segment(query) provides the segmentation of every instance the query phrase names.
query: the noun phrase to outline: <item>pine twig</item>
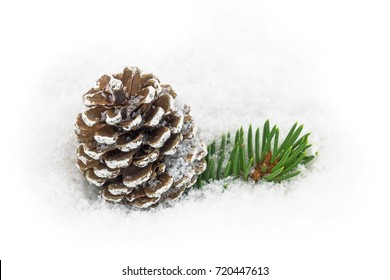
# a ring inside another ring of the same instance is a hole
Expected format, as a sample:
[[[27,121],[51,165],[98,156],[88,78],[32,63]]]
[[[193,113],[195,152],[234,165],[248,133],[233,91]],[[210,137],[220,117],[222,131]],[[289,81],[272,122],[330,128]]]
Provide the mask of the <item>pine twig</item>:
[[[206,158],[207,164],[207,168],[199,177],[197,184],[199,188],[209,181],[223,179],[228,177],[241,178],[246,181],[250,179],[256,181],[262,180],[276,182],[287,180],[300,174],[299,165],[305,165],[312,161],[317,155],[308,154],[308,150],[311,146],[309,140],[310,132],[300,137],[303,129],[303,125],[294,124],[284,140],[279,145],[279,130],[276,125],[271,128],[269,119],[263,125],[262,132],[258,127],[253,138],[252,124],[248,127],[246,139],[243,127],[236,131],[234,141],[235,142],[231,142],[230,132],[221,136],[219,143],[219,150],[217,150],[217,142],[213,141],[207,148],[208,154]]]

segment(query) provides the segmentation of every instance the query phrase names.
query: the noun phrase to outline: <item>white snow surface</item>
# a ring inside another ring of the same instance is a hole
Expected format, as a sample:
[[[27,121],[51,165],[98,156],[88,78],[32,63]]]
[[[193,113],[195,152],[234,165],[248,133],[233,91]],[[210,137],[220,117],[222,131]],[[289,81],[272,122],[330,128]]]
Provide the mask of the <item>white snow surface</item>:
[[[385,160],[389,158],[387,144],[389,133],[383,120],[390,118],[383,97],[388,91],[389,46],[386,35],[385,9],[364,6],[354,2],[353,7],[346,1],[331,1],[325,5],[304,1],[248,1],[247,5],[240,1],[151,1],[117,5],[70,3],[52,5],[26,2],[23,11],[10,2],[16,16],[0,18],[1,25],[13,27],[1,53],[4,81],[5,111],[14,121],[4,124],[10,133],[2,139],[3,159],[8,168],[2,183],[1,208],[2,225],[0,258],[11,266],[7,271],[20,271],[18,279],[72,279],[71,271],[78,271],[76,279],[115,279],[126,265],[155,267],[180,265],[190,267],[239,266],[271,266],[274,279],[381,279],[389,279],[383,252],[389,251],[388,208],[389,191]],[[117,73],[126,66],[137,66],[156,75],[162,83],[171,84],[182,103],[190,105],[201,137],[207,142],[219,137],[221,133],[252,125],[262,125],[266,119],[279,126],[283,136],[296,121],[305,125],[304,132],[311,132],[310,141],[320,155],[299,176],[283,184],[263,183],[257,184],[240,181],[214,182],[199,190],[195,189],[170,207],[158,207],[149,211],[130,211],[126,207],[107,203],[99,198],[96,188],[90,185],[75,165],[77,144],[72,130],[77,114],[83,111],[82,95],[90,89],[101,75]]]

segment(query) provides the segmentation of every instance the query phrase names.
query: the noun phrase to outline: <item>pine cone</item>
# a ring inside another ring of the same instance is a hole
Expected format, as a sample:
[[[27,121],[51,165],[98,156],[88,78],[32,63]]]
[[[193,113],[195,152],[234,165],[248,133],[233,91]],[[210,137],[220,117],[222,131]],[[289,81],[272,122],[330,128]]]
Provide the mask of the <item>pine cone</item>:
[[[152,74],[144,74],[137,68],[124,68],[123,73],[102,76],[97,82],[97,86],[89,90],[84,96],[84,102],[88,109],[76,117],[75,132],[79,145],[77,151],[77,167],[81,170],[88,181],[100,189],[102,197],[107,201],[117,203],[122,203],[141,208],[146,208],[164,201],[174,200],[180,197],[186,188],[190,187],[196,182],[198,175],[205,170],[206,164],[204,158],[207,152],[206,148],[197,135],[194,123],[190,113],[190,107],[177,104],[175,91],[168,85],[160,84],[159,80]]]

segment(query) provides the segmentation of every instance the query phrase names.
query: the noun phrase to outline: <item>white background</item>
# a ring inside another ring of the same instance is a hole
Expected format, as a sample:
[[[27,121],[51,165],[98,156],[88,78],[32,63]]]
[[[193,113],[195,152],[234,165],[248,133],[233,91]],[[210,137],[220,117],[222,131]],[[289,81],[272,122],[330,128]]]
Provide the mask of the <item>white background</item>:
[[[1,4],[0,19],[1,37],[0,52],[2,117],[0,258],[5,279],[125,279],[120,270],[127,266],[212,268],[216,266],[270,266],[271,272],[267,279],[389,279],[389,158],[389,84],[390,70],[389,7],[385,1],[83,1],[12,1]],[[101,74],[119,71],[126,65],[136,65],[159,76],[163,82],[171,83],[185,102],[191,104],[206,142],[223,132],[251,122],[259,125],[268,117],[285,132],[295,120],[305,123],[321,156],[298,178],[282,186],[232,183],[230,190],[220,193],[220,184],[216,183],[199,192],[195,192],[172,208],[146,212],[131,213],[120,207],[111,207],[97,200],[73,165],[76,144],[72,134],[72,124],[77,113],[82,110],[81,96]],[[196,279],[218,278],[211,275],[204,277],[188,277]]]

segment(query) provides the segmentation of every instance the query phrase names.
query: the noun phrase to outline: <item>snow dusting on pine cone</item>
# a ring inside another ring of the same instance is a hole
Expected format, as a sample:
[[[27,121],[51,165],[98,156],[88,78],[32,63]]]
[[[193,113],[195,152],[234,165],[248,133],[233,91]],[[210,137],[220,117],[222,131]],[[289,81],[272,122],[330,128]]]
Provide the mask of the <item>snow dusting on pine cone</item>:
[[[84,104],[88,107],[86,111],[78,115],[75,126],[75,132],[79,145],[77,151],[77,167],[81,170],[88,181],[100,189],[102,197],[107,201],[117,203],[123,203],[140,208],[146,208],[164,201],[174,200],[180,197],[186,189],[194,185],[199,174],[205,170],[206,164],[204,158],[207,152],[205,146],[196,133],[196,128],[191,116],[190,107],[186,105],[182,106],[175,100],[177,93],[168,85],[160,84],[159,80],[152,74],[143,74],[139,68],[124,68],[122,73],[102,76],[97,82],[97,86],[89,90],[84,96]]]

